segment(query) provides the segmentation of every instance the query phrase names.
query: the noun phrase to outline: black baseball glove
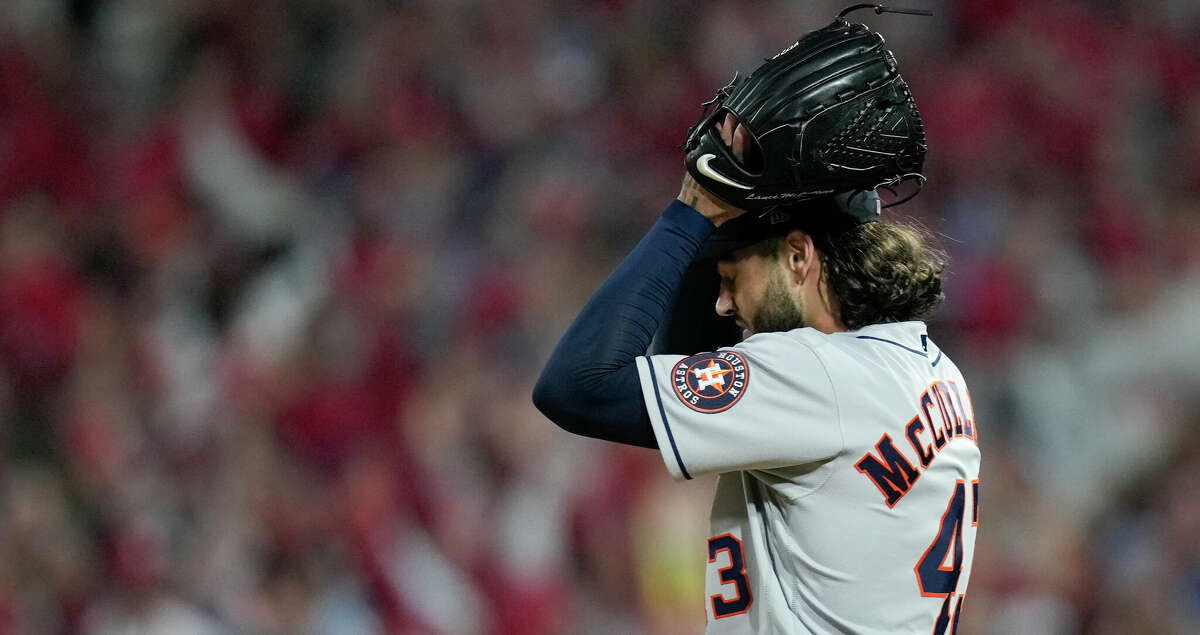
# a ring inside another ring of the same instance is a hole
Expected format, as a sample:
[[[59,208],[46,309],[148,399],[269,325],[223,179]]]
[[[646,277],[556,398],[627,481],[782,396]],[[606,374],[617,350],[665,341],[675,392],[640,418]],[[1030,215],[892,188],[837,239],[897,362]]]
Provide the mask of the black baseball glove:
[[[773,57],[741,81],[736,78],[707,103],[700,121],[690,129],[685,144],[687,170],[699,183],[722,200],[748,211],[765,210],[832,195],[842,195],[844,200],[873,202],[847,211],[864,222],[879,214],[878,199],[852,195],[894,185],[904,179],[924,179],[920,174],[926,151],[925,129],[913,97],[898,70],[894,55],[884,47],[884,38],[863,24],[851,23],[844,16],[856,8],[875,8],[876,12],[928,13],[858,4],[842,12],[829,26],[808,34]],[[743,127],[747,142],[744,156],[737,158],[721,135],[721,125],[729,114]]]

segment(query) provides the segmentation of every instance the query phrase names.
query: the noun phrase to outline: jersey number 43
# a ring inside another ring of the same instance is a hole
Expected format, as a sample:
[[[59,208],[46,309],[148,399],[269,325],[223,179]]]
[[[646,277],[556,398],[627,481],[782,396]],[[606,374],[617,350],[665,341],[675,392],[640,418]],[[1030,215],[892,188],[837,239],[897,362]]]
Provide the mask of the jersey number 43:
[[[719,569],[719,574],[722,584],[734,584],[734,598],[727,598],[722,595],[712,595],[711,599],[714,617],[718,619],[746,613],[753,601],[746,575],[744,556],[741,542],[730,533],[708,539],[709,562],[715,562],[720,551],[728,552],[730,559],[730,565]]]
[[[951,605],[955,597],[963,562],[963,545],[962,538],[966,501],[965,482],[959,478],[941,521],[937,534],[914,568],[919,589],[923,597],[945,598],[933,631],[934,635],[944,635],[949,627],[949,633],[956,633],[965,594],[959,594],[952,619],[950,613]],[[978,525],[978,480],[972,480],[972,508],[970,521],[972,525]],[[951,547],[954,551],[951,566],[945,566]]]

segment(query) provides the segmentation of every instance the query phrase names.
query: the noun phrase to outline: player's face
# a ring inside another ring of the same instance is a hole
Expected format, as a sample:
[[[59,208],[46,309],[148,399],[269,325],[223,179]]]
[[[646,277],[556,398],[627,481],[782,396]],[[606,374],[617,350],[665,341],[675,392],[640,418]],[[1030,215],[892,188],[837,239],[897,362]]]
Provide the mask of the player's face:
[[[716,306],[717,313],[724,316],[733,316],[738,325],[745,329],[745,336],[762,332],[782,332],[806,326],[803,298],[788,286],[786,271],[781,258],[774,258],[752,253],[735,252],[734,258],[718,262],[718,271],[721,277],[721,287]]]

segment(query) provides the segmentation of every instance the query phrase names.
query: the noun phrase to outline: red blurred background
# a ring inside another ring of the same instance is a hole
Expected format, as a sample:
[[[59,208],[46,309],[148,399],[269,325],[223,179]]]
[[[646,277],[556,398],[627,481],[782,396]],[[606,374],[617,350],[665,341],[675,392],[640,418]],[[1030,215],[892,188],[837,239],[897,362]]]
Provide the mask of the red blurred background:
[[[841,2],[256,0],[10,0],[0,13],[0,633],[693,633],[703,629],[703,542],[712,482],[671,483],[656,453],[574,438],[532,409],[528,395],[541,363],[578,308],[676,193],[683,170],[677,145],[713,90],[804,32],[827,24]],[[953,257],[946,302],[930,332],[969,378],[983,434],[982,524],[962,629],[969,633],[1200,633],[1200,57],[1200,5],[1184,1],[910,0],[936,17],[855,15],[886,33],[926,119],[930,143],[927,191],[898,211],[931,229]]]

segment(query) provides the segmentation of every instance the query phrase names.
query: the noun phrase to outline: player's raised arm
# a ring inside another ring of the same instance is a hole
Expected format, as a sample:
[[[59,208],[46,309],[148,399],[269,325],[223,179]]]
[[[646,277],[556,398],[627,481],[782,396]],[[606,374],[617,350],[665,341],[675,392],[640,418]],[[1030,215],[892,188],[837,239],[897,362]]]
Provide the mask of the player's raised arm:
[[[591,298],[559,342],[543,370],[532,394],[535,405],[551,420],[568,431],[595,438],[652,448],[657,446],[645,407],[634,358],[645,353],[667,316],[672,301],[697,253],[715,228],[739,215],[742,211],[712,196],[687,174],[677,199],[664,210],[659,220]],[[739,157],[745,145],[745,135],[730,118],[721,125],[722,134]]]

